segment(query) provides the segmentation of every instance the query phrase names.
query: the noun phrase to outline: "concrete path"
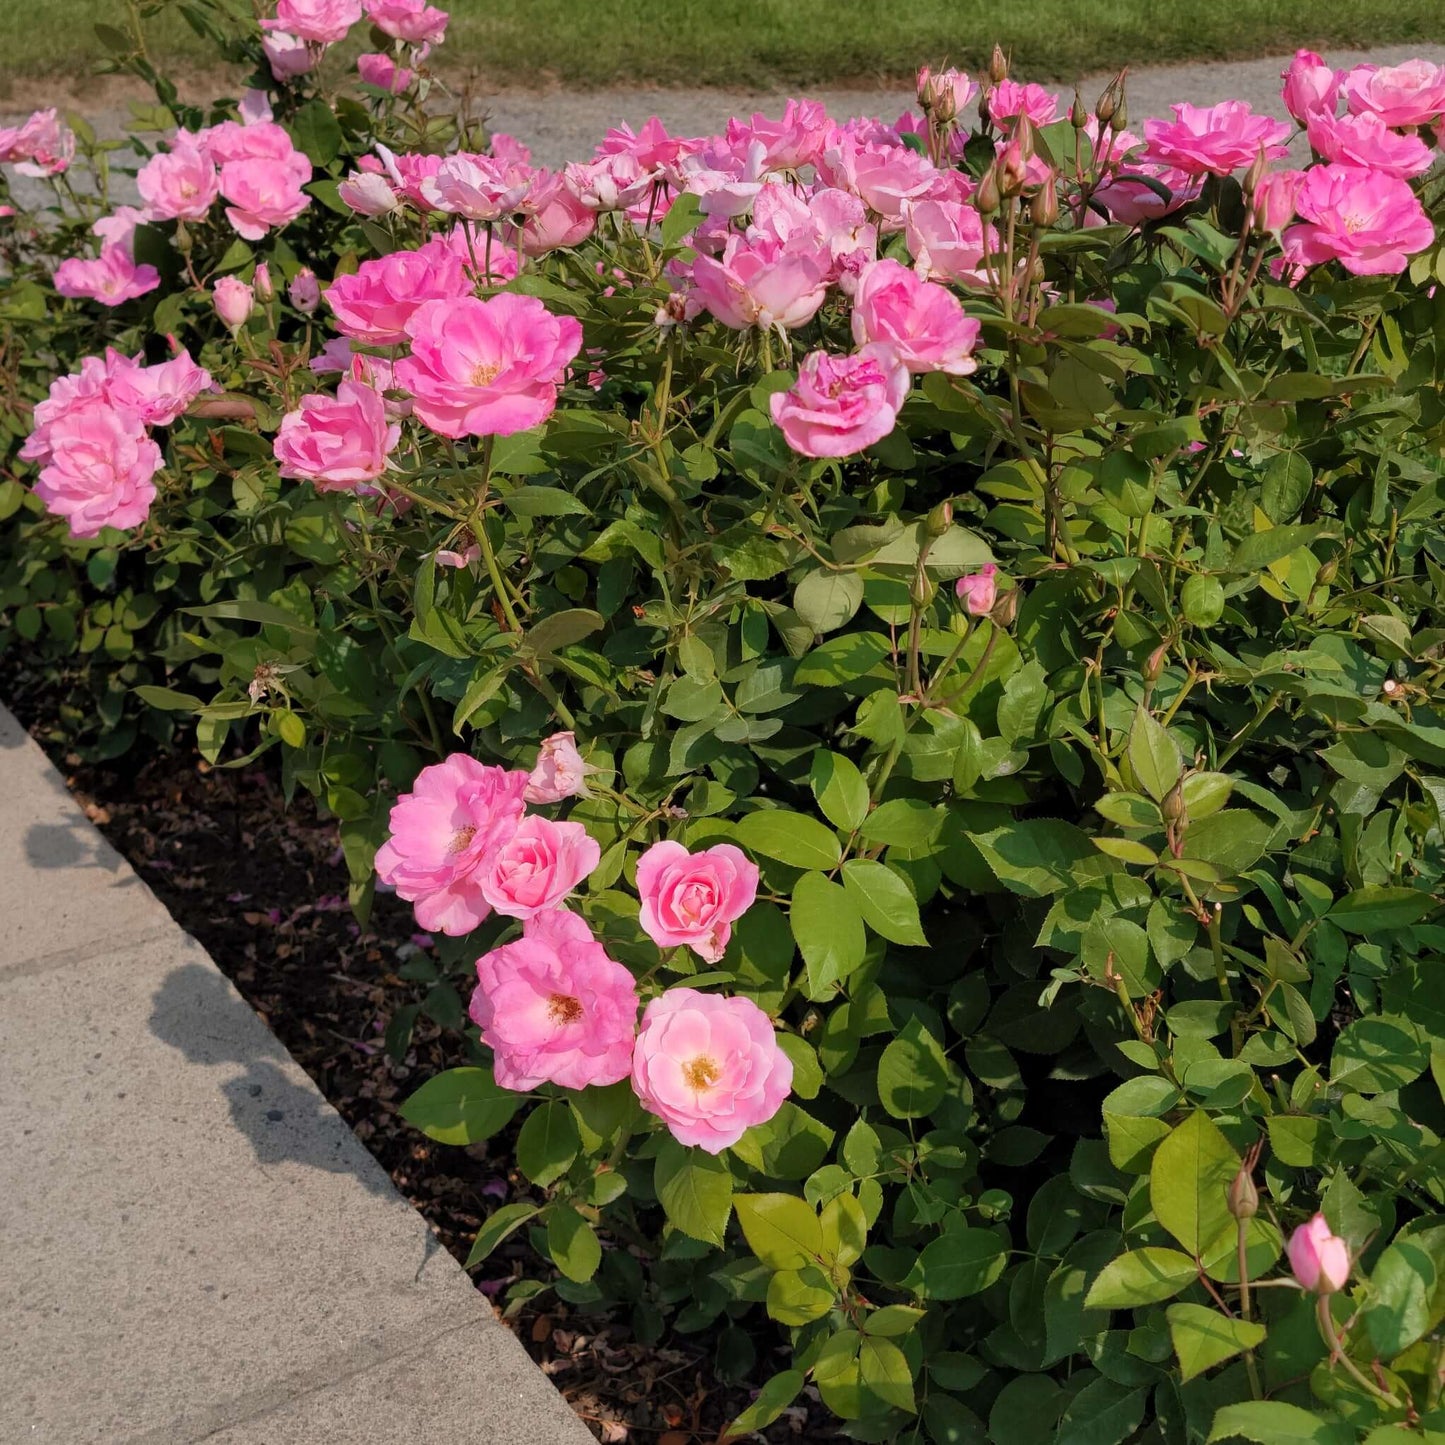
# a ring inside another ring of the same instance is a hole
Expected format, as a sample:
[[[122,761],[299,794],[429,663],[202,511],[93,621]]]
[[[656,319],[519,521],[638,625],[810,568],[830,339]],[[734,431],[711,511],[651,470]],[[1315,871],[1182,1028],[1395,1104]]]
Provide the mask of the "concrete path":
[[[412,1445],[588,1445],[592,1438],[338,1115],[248,1005],[87,821],[39,749],[0,706],[0,1381],[0,1439],[11,1445]]]

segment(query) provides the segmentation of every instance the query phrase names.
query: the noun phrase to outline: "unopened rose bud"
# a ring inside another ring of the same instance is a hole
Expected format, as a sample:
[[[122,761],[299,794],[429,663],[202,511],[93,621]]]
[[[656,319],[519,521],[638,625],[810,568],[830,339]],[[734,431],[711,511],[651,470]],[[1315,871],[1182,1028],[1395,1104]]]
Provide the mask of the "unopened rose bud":
[[[974,197],[975,205],[982,216],[986,217],[999,211],[1001,204],[1000,186],[996,164],[990,166],[984,174],[979,184]]]
[[[253,281],[254,294],[264,305],[270,302],[276,297],[267,262],[263,261],[256,265]]]
[[[1259,1211],[1259,1195],[1249,1167],[1241,1167],[1228,1188],[1227,1195],[1227,1206],[1232,1216],[1237,1220],[1247,1220],[1253,1218]]]
[[[1127,128],[1128,120],[1127,102],[1122,94],[1109,122],[1110,130],[1116,135],[1123,132]]]
[[[254,308],[254,293],[250,286],[232,276],[225,276],[216,282],[213,289],[213,304],[217,315],[224,325],[235,334],[248,320]]]
[[[1024,154],[1018,138],[1013,138],[1001,153],[995,166],[1002,195],[1006,197],[1016,196],[1021,192],[1028,180],[1027,158]]]
[[[985,89],[979,96],[977,108],[979,113],[981,130],[987,131],[991,123],[991,107],[989,90]]]
[[[1264,146],[1261,144],[1241,186],[1246,197],[1251,197],[1255,194],[1266,171],[1268,163]]]
[[[309,315],[315,311],[320,302],[321,293],[318,281],[310,267],[303,267],[292,279],[288,288],[288,296],[292,304],[297,310]]]
[[[1296,1229],[1289,1240],[1287,1251],[1291,1268],[1298,1283],[1306,1290],[1322,1295],[1338,1292],[1348,1283],[1351,1267],[1349,1248],[1343,1239],[1334,1235],[1322,1213],[1317,1213],[1308,1223]]]
[[[1009,69],[1007,59],[999,44],[994,45],[988,69],[989,79],[995,86],[1008,78]]]
[[[921,569],[915,576],[910,587],[910,600],[913,606],[921,610],[930,606],[934,599],[937,590],[935,584]]]
[[[931,538],[936,539],[944,536],[953,524],[953,507],[949,500],[940,503],[929,512],[925,521],[925,532]]]
[[[1087,127],[1088,114],[1078,90],[1076,88],[1069,116],[1070,122],[1075,130],[1083,130]]]
[[[1157,683],[1163,672],[1170,645],[1167,639],[1151,652],[1141,669],[1143,677],[1147,685],[1152,686]]]
[[[1337,557],[1332,557],[1318,569],[1316,576],[1316,586],[1327,586],[1333,582],[1338,574],[1339,562]]]
[[[1187,807],[1183,798],[1181,778],[1165,796],[1160,805],[1162,814],[1166,822],[1177,829],[1181,827],[1187,827],[1188,821]]]
[[[920,67],[917,73],[916,95],[920,108],[926,112],[931,109],[933,102],[930,67],[926,65]]]
[[[999,592],[995,603],[989,612],[990,621],[1000,629],[1006,629],[1012,626],[1018,615],[1021,593],[1017,586],[1008,590]]]
[[[1053,225],[1058,219],[1059,209],[1055,176],[1051,172],[1043,184],[1030,200],[1030,218],[1034,225],[1041,228]]]
[[[978,572],[959,578],[955,585],[956,596],[963,602],[966,611],[972,616],[981,617],[988,615],[993,608],[997,599],[997,565],[989,562]]]

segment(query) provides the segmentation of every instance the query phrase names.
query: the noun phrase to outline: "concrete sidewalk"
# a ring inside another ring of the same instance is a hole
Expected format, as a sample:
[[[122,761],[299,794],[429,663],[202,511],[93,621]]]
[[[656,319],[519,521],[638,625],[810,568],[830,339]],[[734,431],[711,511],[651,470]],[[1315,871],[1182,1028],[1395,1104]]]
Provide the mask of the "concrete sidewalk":
[[[0,1439],[8,1445],[180,1445],[201,1440],[243,1445],[582,1445],[593,1439],[376,1163],[248,1005],[87,821],[39,749],[0,706],[0,1258]]]

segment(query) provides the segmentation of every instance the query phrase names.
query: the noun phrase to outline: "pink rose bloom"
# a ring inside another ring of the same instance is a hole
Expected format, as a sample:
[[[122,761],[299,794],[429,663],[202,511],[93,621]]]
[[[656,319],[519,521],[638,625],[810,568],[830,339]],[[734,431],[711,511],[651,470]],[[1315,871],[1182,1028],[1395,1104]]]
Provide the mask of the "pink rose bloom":
[[[383,53],[371,52],[357,56],[357,70],[361,81],[393,94],[399,94],[407,89],[415,78],[415,72],[408,68],[399,66],[391,56]]]
[[[1405,269],[1410,255],[1427,248],[1435,239],[1434,226],[1406,181],[1360,168],[1332,164],[1308,169],[1294,200],[1301,223],[1290,227],[1281,238],[1287,262],[1295,267],[1313,267],[1334,259],[1355,275],[1395,274]]]
[[[252,287],[233,276],[225,276],[216,281],[213,287],[213,305],[217,315],[224,325],[234,333],[249,319],[254,309],[254,292]]]
[[[315,57],[310,47],[298,37],[279,31],[272,31],[262,38],[261,44],[273,77],[278,82],[284,82],[308,73],[315,63]]]
[[[721,960],[731,935],[731,925],[754,903],[758,884],[758,869],[735,845],[720,844],[694,854],[675,841],[656,842],[638,861],[636,881],[641,901],[640,926],[660,948],[688,946],[708,963]]]
[[[626,209],[642,201],[648,196],[657,180],[657,173],[642,167],[635,155],[629,152],[618,152],[602,156],[591,162],[567,164],[564,173],[572,190],[586,207],[599,212]]]
[[[544,740],[540,747],[537,761],[530,775],[524,796],[527,802],[535,804],[555,803],[570,797],[586,795],[586,775],[591,770],[576,747],[574,734],[569,731],[555,734]]]
[[[145,213],[148,220],[183,219],[197,221],[204,220],[219,192],[219,173],[211,158],[192,145],[180,145],[172,151],[155,155],[136,174],[136,185],[145,204]]]
[[[1267,172],[1258,182],[1253,198],[1254,223],[1261,229],[1278,236],[1295,217],[1296,198],[1307,173],[1297,170],[1283,170],[1275,172]]]
[[[1316,1213],[1306,1224],[1297,1228],[1289,1238],[1287,1253],[1292,1271],[1297,1281],[1305,1290],[1322,1295],[1338,1292],[1347,1285],[1351,1271],[1350,1251],[1346,1242],[1333,1234],[1323,1213]]]
[[[246,90],[237,105],[237,110],[243,126],[249,126],[274,120],[274,113],[271,107],[267,93],[264,89],[252,87]]]
[[[789,1095],[793,1076],[793,1064],[778,1044],[771,1019],[751,999],[707,994],[688,987],[674,987],[647,1004],[632,1058],[632,1086],[643,1106],[662,1119],[678,1142],[716,1154],[736,1143],[748,1129],[771,1119]]]
[[[422,184],[422,194],[432,208],[478,221],[495,221],[512,214],[519,209],[530,187],[532,175],[526,170],[508,166],[486,155],[459,153],[444,158],[434,175]]]
[[[480,887],[480,874],[522,821],[527,773],[483,764],[460,752],[420,771],[411,792],[400,796],[390,812],[390,837],[375,854],[378,879],[393,886],[399,897],[414,904],[418,924],[428,931],[460,937],[479,925],[492,911]]]
[[[312,172],[311,160],[295,148],[287,131],[275,122],[259,121],[244,124],[234,121],[225,121],[196,133],[191,140],[222,167],[234,162],[263,160],[273,162],[297,188],[310,180]]]
[[[1414,59],[1393,67],[1380,67],[1368,64],[1357,66],[1344,74],[1341,87],[1350,113],[1373,113],[1386,125],[1392,127],[1410,127],[1429,124],[1445,112],[1445,68],[1421,59]]]
[[[508,133],[500,131],[491,131],[486,152],[495,160],[505,165],[522,167],[530,166],[532,157],[530,148],[516,137]]]
[[[729,119],[724,138],[730,146],[745,150],[751,143],[761,143],[767,168],[771,171],[796,171],[817,161],[829,136],[831,124],[824,104],[813,101],[790,99],[785,102],[782,119],[775,121],[757,111],[746,124],[736,119]]]
[[[985,265],[984,225],[976,206],[963,202],[925,199],[907,203],[904,208],[906,245],[919,275],[926,280],[936,277],[974,288],[986,287],[991,283]],[[989,255],[999,257],[1001,249],[990,227]]]
[[[183,350],[169,360],[149,366],[109,349],[106,358],[107,380],[105,390],[112,404],[139,417],[145,425],[166,427],[173,424],[202,392],[211,389],[213,384],[210,372],[196,364],[188,352]]]
[[[91,232],[105,241],[120,246],[128,253],[132,254],[135,228],[146,221],[145,213],[136,208],[122,205],[109,215],[100,218],[91,225]]]
[[[324,294],[340,331],[357,342],[380,346],[406,343],[408,323],[421,306],[434,301],[456,302],[471,295],[472,288],[456,251],[443,240],[433,240],[413,251],[399,251],[362,263],[353,275],[338,277]]]
[[[304,314],[310,315],[315,311],[321,300],[321,291],[315,274],[310,267],[302,267],[292,278],[287,289],[287,295],[292,305]]]
[[[349,28],[362,19],[361,0],[278,0],[276,19],[261,21],[263,29],[277,30],[317,44],[334,44],[344,39]]]
[[[714,317],[730,328],[794,329],[809,322],[824,302],[832,259],[819,244],[802,239],[785,244],[763,237],[753,242],[735,234],[729,237],[721,257],[699,255],[693,263],[692,278],[700,301]]]
[[[310,198],[300,190],[293,176],[270,160],[256,159],[228,162],[221,168],[219,189],[227,201],[226,216],[239,235],[250,241],[260,240],[272,229],[283,228],[310,205]]]
[[[653,115],[635,133],[628,123],[624,122],[608,130],[595,150],[594,159],[623,154],[630,156],[643,171],[654,172],[661,168],[675,165],[682,155],[695,146],[695,142],[670,136],[661,120]]]
[[[386,174],[402,197],[421,210],[429,207],[423,193],[423,184],[436,174],[444,158],[437,155],[413,154],[394,154],[380,143],[376,148],[380,157],[379,161],[371,157],[362,157],[358,162],[358,167],[363,170],[375,169]]]
[[[384,175],[368,171],[355,171],[338,184],[338,198],[357,214],[370,217],[386,214],[397,208],[400,201],[389,179]]]
[[[104,527],[133,528],[145,520],[157,493],[152,479],[163,463],[159,447],[147,436],[140,418],[104,402],[93,402],[64,416],[48,430],[49,459],[33,488],[49,512],[67,518],[72,537],[87,539],[95,537]]]
[[[538,913],[557,908],[585,877],[598,867],[601,848],[580,823],[555,821],[545,817],[534,815],[525,817],[510,839],[497,850],[479,875],[483,897],[499,915],[525,920]]]
[[[1118,173],[1095,191],[1094,198],[1108,213],[1111,220],[1124,225],[1139,226],[1169,214],[1197,198],[1203,187],[1203,177],[1173,167],[1132,168]],[[1146,173],[1156,184],[1151,186],[1139,177]],[[1159,186],[1164,187],[1167,197],[1159,193]]]
[[[956,595],[963,603],[970,616],[981,617],[988,615],[995,605],[997,593],[997,565],[989,562],[978,572],[959,578],[955,587]]]
[[[532,188],[526,199],[527,218],[522,229],[522,249],[527,256],[538,257],[555,250],[575,247],[587,239],[596,228],[596,212],[583,203],[562,173],[553,174],[543,170],[537,172]]]
[[[858,195],[882,221],[881,230],[895,232],[902,229],[904,203],[928,196],[939,181],[939,171],[926,158],[899,144],[860,143],[850,137],[844,137],[825,150],[819,162],[819,172],[825,182]]]
[[[90,299],[112,308],[152,291],[160,285],[160,274],[152,265],[136,265],[128,245],[102,244],[99,257],[94,259],[72,257],[62,262],[55,271],[53,280],[57,292],[64,297]]]
[[[996,123],[1001,120],[1027,116],[1036,126],[1044,127],[1058,117],[1060,100],[1057,95],[1036,84],[1022,84],[1007,78],[993,87],[989,94],[988,107],[990,118]]]
[[[430,301],[420,307],[406,324],[412,353],[395,365],[397,381],[412,394],[415,416],[445,437],[509,435],[537,426],[552,414],[565,370],[581,349],[582,329],[576,318],[552,315],[538,298],[504,293],[485,300]]]
[[[525,1093],[549,1082],[572,1090],[618,1082],[630,1074],[639,997],[630,971],[610,958],[582,918],[561,908],[536,915],[525,923],[521,939],[495,949],[477,961],[478,984],[470,1002],[470,1017],[481,1028],[482,1041],[493,1050],[495,1080],[503,1088]]]
[[[798,380],[790,390],[773,394],[770,400],[771,417],[795,452],[808,457],[841,457],[859,453],[891,432],[909,389],[909,371],[888,346],[870,346],[851,356],[835,356],[820,350],[807,355],[799,369]]]
[[[99,404],[109,404],[109,375],[106,363],[99,357],[91,356],[81,360],[80,371],[56,377],[50,384],[47,398],[34,406],[32,418],[32,430],[20,449],[19,455],[22,460],[42,463],[49,461],[51,453],[49,438],[58,423],[66,417]]]
[[[931,112],[937,111],[943,120],[950,121],[957,118],[978,93],[979,87],[966,73],[952,67],[936,73],[925,65],[917,73],[917,95],[920,106]]]
[[[978,368],[972,352],[981,331],[979,322],[965,315],[960,300],[943,286],[921,280],[913,270],[890,258],[865,266],[858,281],[852,316],[852,329],[855,342],[861,347],[873,343],[886,343],[911,374],[940,371],[953,375],[967,375]]]
[[[1302,49],[1296,52],[1287,70],[1282,75],[1282,95],[1286,110],[1298,123],[1305,124],[1315,115],[1333,116],[1336,110],[1342,77],[1315,52]]]
[[[428,5],[425,0],[365,0],[366,12],[373,25],[387,35],[412,44],[439,44],[443,42],[449,13]]]
[[[1251,163],[1263,148],[1268,159],[1285,156],[1290,129],[1287,123],[1254,113],[1245,101],[1227,101],[1205,109],[1184,103],[1171,106],[1175,119],[1171,122],[1153,119],[1144,122],[1148,159],[1177,168],[1191,175],[1213,174],[1224,175]]]
[[[64,172],[73,160],[76,143],[74,133],[58,121],[56,109],[52,108],[33,113],[19,129],[12,144],[17,173],[32,178],[47,178]]]
[[[274,442],[274,451],[283,478],[310,480],[319,492],[350,490],[376,480],[386,469],[387,457],[400,440],[400,425],[388,423],[382,398],[373,388],[352,380],[342,380],[335,398],[317,393],[302,398],[299,409],[285,414]]]
[[[1435,158],[1435,151],[1416,134],[1403,134],[1391,129],[1372,112],[1337,117],[1326,113],[1311,115],[1306,126],[1311,147],[1327,161],[1374,170],[1386,175],[1407,179],[1421,174],[1430,168]]]

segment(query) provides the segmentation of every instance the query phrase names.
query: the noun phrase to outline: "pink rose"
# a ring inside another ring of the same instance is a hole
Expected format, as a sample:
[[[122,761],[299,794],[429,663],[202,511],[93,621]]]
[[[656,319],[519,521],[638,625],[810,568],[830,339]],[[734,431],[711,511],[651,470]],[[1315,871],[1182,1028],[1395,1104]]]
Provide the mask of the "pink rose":
[[[49,438],[57,423],[66,417],[100,403],[109,403],[109,378],[107,365],[100,357],[83,357],[79,372],[58,376],[50,383],[47,398],[35,405],[32,417],[33,427],[18,453],[22,460],[43,463],[48,462],[51,454]]]
[[[536,815],[526,817],[508,841],[495,852],[479,877],[483,896],[497,914],[525,920],[538,913],[558,907],[583,879],[596,869],[600,860],[600,847],[580,823],[556,821]]]
[[[213,287],[213,305],[219,319],[234,334],[246,323],[254,309],[254,292],[252,287],[233,276],[225,276],[216,281]]]
[[[203,221],[219,192],[219,173],[210,158],[193,145],[178,145],[174,150],[155,155],[136,174],[136,185],[145,203],[146,218],[150,220],[181,219]]]
[[[979,87],[967,74],[954,68],[948,68],[936,73],[926,66],[918,70],[916,91],[919,104],[925,111],[936,113],[936,118],[944,122],[956,120],[978,92]]]
[[[1334,116],[1340,91],[1341,74],[1325,64],[1320,54],[1302,49],[1296,52],[1287,70],[1282,75],[1282,95],[1286,110],[1298,123],[1305,124],[1315,115]]]
[[[744,150],[752,144],[761,143],[764,163],[769,171],[798,170],[816,162],[826,144],[832,124],[822,102],[790,99],[785,102],[781,119],[775,121],[756,111],[746,124],[736,119],[729,119],[725,135],[726,142],[736,149]]]
[[[342,380],[335,398],[320,394],[303,397],[298,410],[285,414],[274,442],[274,451],[283,478],[311,480],[319,492],[350,490],[376,480],[386,469],[387,457],[400,440],[400,425],[388,423],[382,397],[370,387],[353,380]]]
[[[721,960],[731,935],[731,925],[754,903],[758,884],[758,869],[736,846],[722,843],[694,854],[675,841],[654,843],[638,860],[636,882],[641,901],[640,926],[659,947],[688,946],[708,963]]]
[[[1117,173],[1095,191],[1094,198],[1107,212],[1111,220],[1125,225],[1138,226],[1169,214],[1197,198],[1203,187],[1202,177],[1175,167],[1131,167]],[[1147,184],[1139,176],[1148,174],[1154,185]],[[1162,186],[1165,194],[1159,194]]]
[[[312,166],[305,154],[295,149],[290,137],[283,127],[271,121],[255,121],[243,124],[235,121],[225,121],[194,134],[190,141],[205,151],[215,163],[223,167],[232,162],[263,160],[273,162],[298,188],[311,178]]]
[[[771,1120],[791,1092],[793,1063],[779,1046],[771,1019],[749,998],[710,995],[688,987],[674,987],[647,1004],[632,1058],[632,1086],[643,1106],[662,1119],[679,1143],[715,1154],[736,1143],[749,1128]]]
[[[59,122],[55,108],[34,112],[23,125],[13,132],[0,132],[0,160],[13,161],[18,174],[34,178],[47,178],[64,172],[73,160],[76,142],[74,132]]]
[[[396,363],[396,379],[412,396],[415,415],[425,424],[445,437],[508,435],[537,426],[552,414],[566,369],[582,347],[582,327],[573,317],[552,315],[538,298],[504,293],[486,300],[430,301],[421,306],[406,324],[412,354]]]
[[[492,910],[482,893],[480,877],[494,855],[522,823],[527,773],[483,764],[460,752],[422,770],[409,793],[400,796],[390,812],[390,837],[375,854],[378,879],[394,887],[399,897],[413,903],[420,927],[452,936],[465,935],[487,918]]]
[[[532,177],[526,169],[511,167],[486,155],[456,153],[443,159],[435,174],[422,183],[421,192],[431,208],[477,221],[495,221],[511,215],[520,208],[529,189]]]
[[[1403,134],[1391,129],[1374,113],[1337,117],[1323,112],[1309,116],[1307,132],[1311,147],[1327,161],[1374,170],[1382,174],[1405,179],[1419,175],[1430,168],[1435,158],[1435,151],[1416,134]]]
[[[373,53],[360,54],[357,59],[357,70],[361,81],[393,94],[398,94],[406,90],[415,78],[414,70],[399,66],[393,58],[385,53]]]
[[[315,274],[310,267],[301,267],[292,278],[287,289],[287,295],[292,305],[304,314],[310,315],[315,311],[321,300],[321,291]]]
[[[1254,224],[1263,230],[1278,236],[1295,216],[1295,204],[1299,189],[1305,178],[1305,172],[1297,170],[1282,170],[1265,174],[1258,182],[1252,200]]]
[[[239,235],[250,241],[261,240],[270,230],[285,227],[310,205],[310,198],[301,191],[293,173],[280,167],[271,159],[249,159],[228,162],[222,166],[220,174],[220,191],[227,201],[226,216]]]
[[[133,413],[146,425],[163,427],[173,424],[202,392],[212,388],[212,378],[207,370],[197,365],[188,352],[183,350],[169,360],[149,366],[109,350],[106,357],[107,379],[105,389],[110,400],[119,409]]]
[[[1367,64],[1355,67],[1343,75],[1341,87],[1351,113],[1372,113],[1390,128],[1430,124],[1445,112],[1445,68],[1421,59],[1414,59],[1393,67],[1383,67]]]
[[[472,289],[456,251],[443,240],[433,240],[413,251],[400,251],[362,263],[353,275],[338,277],[324,295],[340,330],[355,341],[380,346],[406,343],[408,322],[422,305],[434,301],[453,303],[470,296]]]
[[[64,297],[91,299],[111,308],[152,291],[160,285],[159,271],[149,264],[137,265],[131,254],[129,244],[104,243],[97,259],[73,257],[62,262],[56,269],[53,280],[57,292]]]
[[[400,201],[389,179],[384,175],[368,171],[355,171],[338,184],[338,197],[349,208],[361,215],[372,217],[386,214],[399,207]]]
[[[955,588],[957,597],[964,603],[965,609],[971,616],[980,617],[988,615],[995,605],[997,593],[997,565],[989,562],[978,572],[958,578]]]
[[[988,96],[988,113],[995,123],[1001,120],[1025,116],[1039,127],[1047,126],[1058,116],[1060,103],[1059,96],[1036,84],[1022,84],[1007,78],[993,87]]]
[[[863,143],[844,135],[826,149],[819,161],[819,172],[826,184],[847,190],[860,197],[882,221],[881,229],[891,233],[902,229],[904,203],[929,195],[939,183],[941,173],[926,158],[899,144]]]
[[[832,257],[815,241],[800,237],[785,244],[764,236],[753,242],[735,234],[729,236],[720,258],[700,254],[693,263],[692,276],[699,300],[714,317],[730,328],[793,329],[806,324],[817,313],[825,298]]]
[[[803,359],[796,384],[786,392],[774,393],[770,399],[771,416],[793,451],[809,457],[843,457],[862,451],[891,432],[909,389],[909,372],[890,347],[872,344],[852,356],[836,356],[817,350]]]
[[[537,761],[530,775],[524,797],[529,803],[538,804],[556,803],[570,797],[586,795],[586,775],[592,770],[582,757],[575,744],[575,735],[569,731],[555,734],[544,740],[540,747]]]
[[[919,279],[915,272],[895,260],[885,259],[866,265],[859,277],[852,316],[852,329],[855,342],[861,347],[873,343],[886,343],[911,374],[939,371],[954,375],[968,375],[978,367],[971,354],[980,334],[980,322],[965,315],[959,299],[942,286]]]
[[[160,448],[147,436],[141,418],[103,401],[93,401],[66,414],[48,429],[47,444],[49,459],[33,488],[49,512],[68,518],[71,535],[82,539],[94,538],[105,527],[129,529],[144,521],[157,493],[152,479],[163,463]]]
[[[278,0],[276,19],[261,21],[264,29],[280,31],[317,44],[334,44],[344,39],[349,28],[363,18],[361,0]]]
[[[1341,1291],[1348,1282],[1352,1267],[1349,1248],[1344,1240],[1333,1234],[1323,1213],[1316,1213],[1306,1224],[1298,1227],[1291,1236],[1286,1250],[1294,1277],[1305,1290],[1323,1295]]]
[[[906,244],[919,275],[925,280],[937,277],[976,289],[988,287],[990,281],[985,264],[984,224],[976,205],[930,198],[907,203],[904,208]],[[988,253],[994,257],[1000,256],[1002,248],[989,228]]]
[[[412,44],[439,44],[443,42],[449,14],[428,4],[423,0],[365,0],[366,12],[373,25],[387,35]]]
[[[477,961],[478,984],[468,1011],[494,1055],[494,1073],[499,1086],[523,1093],[548,1082],[571,1089],[615,1083],[629,1076],[635,1039],[638,998],[632,974],[608,956],[583,919],[560,908],[527,919],[521,939],[492,950]]]
[[[262,38],[261,44],[274,80],[283,82],[306,74],[313,68],[316,56],[306,42],[293,35],[273,30]]]
[[[1226,101],[1206,109],[1183,103],[1172,106],[1175,119],[1171,122],[1153,119],[1144,121],[1147,159],[1173,166],[1191,175],[1213,174],[1224,175],[1252,162],[1263,148],[1268,159],[1285,156],[1290,129],[1287,123],[1254,113],[1245,101]]]
[[[1297,267],[1314,267],[1335,258],[1352,275],[1396,274],[1405,269],[1410,255],[1431,246],[1435,238],[1434,226],[1406,181],[1361,168],[1333,164],[1309,168],[1295,196],[1295,207],[1301,222],[1285,231],[1281,241],[1287,262]]]
[[[91,225],[91,232],[103,240],[121,247],[128,253],[133,255],[134,230],[146,221],[144,213],[136,208],[122,205],[110,214],[100,218]]]
[[[537,257],[554,250],[572,248],[586,240],[596,228],[596,212],[582,203],[563,173],[551,174],[542,169],[536,173],[532,188],[526,199],[527,218],[522,228],[522,248],[526,255]]]

